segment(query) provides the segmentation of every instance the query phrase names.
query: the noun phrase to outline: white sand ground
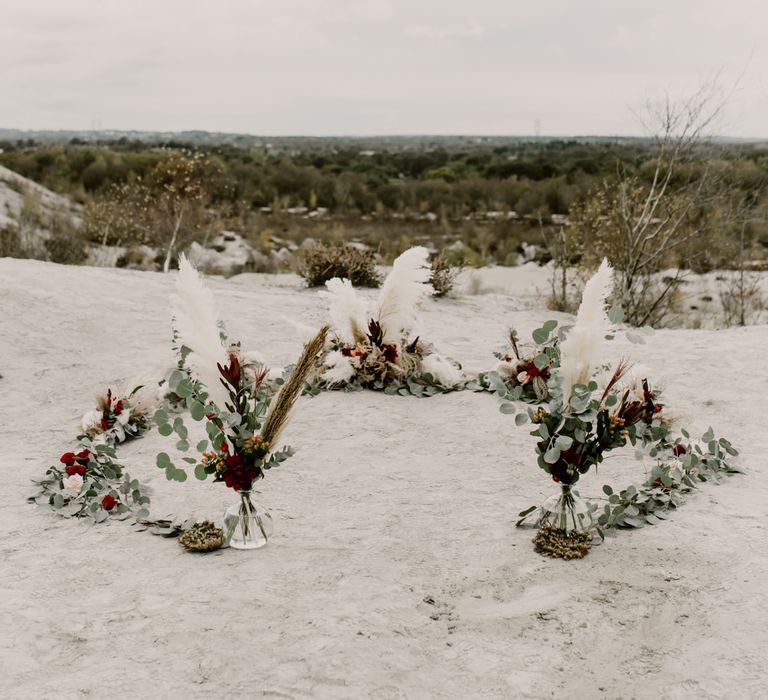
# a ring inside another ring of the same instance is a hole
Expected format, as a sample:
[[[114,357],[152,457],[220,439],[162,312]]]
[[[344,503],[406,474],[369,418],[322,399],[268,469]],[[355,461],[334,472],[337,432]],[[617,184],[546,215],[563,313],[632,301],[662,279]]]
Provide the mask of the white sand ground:
[[[172,541],[133,531],[122,522],[99,527],[66,520],[24,502],[33,480],[65,450],[94,394],[116,380],[138,373],[160,374],[170,358],[167,299],[174,276],[3,259],[0,263],[0,533],[0,697],[7,698],[753,698],[768,697],[768,556],[765,545],[768,499],[765,462],[768,446],[763,405],[768,379],[765,351],[768,328],[656,332],[644,347],[616,341],[610,352],[631,352],[667,384],[667,401],[687,413],[695,430],[712,424],[742,449],[746,473],[700,489],[669,522],[613,537],[580,561],[547,560],[532,552],[531,531],[514,528],[517,512],[549,495],[554,487],[534,465],[532,438],[499,411],[493,396],[463,392],[425,399],[367,393],[328,393],[302,401],[287,437],[299,453],[264,481],[262,500],[276,516],[275,537],[263,551],[190,555]],[[231,334],[280,364],[292,361],[300,342],[285,317],[316,325],[324,314],[321,301],[292,277],[245,276],[211,282]],[[439,301],[424,314],[424,334],[470,367],[488,368],[509,323],[526,335],[551,314],[536,309],[518,270],[509,269],[506,292]],[[196,481],[168,484],[153,457],[169,443],[153,433],[119,450],[129,472],[154,486],[153,513],[217,517],[234,499],[223,485]],[[627,456],[608,459],[598,475],[583,479],[582,493],[597,496],[602,482],[620,486],[642,479],[644,467]]]

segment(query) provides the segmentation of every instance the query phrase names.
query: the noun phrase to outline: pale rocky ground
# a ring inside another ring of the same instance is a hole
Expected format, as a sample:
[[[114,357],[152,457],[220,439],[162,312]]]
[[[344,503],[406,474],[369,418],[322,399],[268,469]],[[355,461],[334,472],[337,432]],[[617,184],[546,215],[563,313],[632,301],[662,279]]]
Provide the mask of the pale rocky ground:
[[[7,698],[658,698],[768,698],[768,555],[765,549],[768,484],[763,478],[768,442],[761,406],[768,379],[765,355],[768,328],[656,331],[642,347],[619,338],[605,349],[610,356],[630,353],[666,384],[666,398],[698,433],[711,424],[743,450],[744,473],[702,487],[663,525],[619,533],[579,561],[550,560],[533,553],[530,529],[514,528],[517,512],[553,493],[553,485],[533,462],[533,437],[500,412],[494,396],[461,392],[425,399],[370,393],[327,393],[302,401],[285,437],[299,452],[264,481],[261,500],[276,517],[275,536],[266,548],[253,552],[226,550],[203,556],[184,552],[175,541],[134,532],[124,523],[95,526],[62,519],[25,501],[34,480],[70,446],[82,412],[92,407],[94,394],[119,379],[141,374],[159,377],[171,360],[168,298],[175,276],[123,270],[67,267],[31,261],[1,259],[0,264],[0,470],[1,573],[0,578],[0,697]],[[530,267],[488,272],[490,293],[436,301],[424,312],[423,334],[468,367],[488,369],[510,323],[525,337],[551,315],[532,288]],[[317,326],[324,315],[321,300],[291,276],[244,275],[210,281],[231,334],[281,366],[295,358],[302,342],[292,321]],[[167,483],[153,456],[171,445],[154,432],[118,450],[130,473],[153,486],[153,514],[218,518],[234,496],[220,483]],[[582,482],[582,494],[598,498],[603,482],[622,487],[643,479],[645,467],[628,454],[611,458]]]
[[[57,212],[66,212],[76,218],[77,208],[69,198],[57,194],[5,167],[0,165],[0,227],[14,225],[23,206],[25,192],[34,197],[37,203],[47,215]]]

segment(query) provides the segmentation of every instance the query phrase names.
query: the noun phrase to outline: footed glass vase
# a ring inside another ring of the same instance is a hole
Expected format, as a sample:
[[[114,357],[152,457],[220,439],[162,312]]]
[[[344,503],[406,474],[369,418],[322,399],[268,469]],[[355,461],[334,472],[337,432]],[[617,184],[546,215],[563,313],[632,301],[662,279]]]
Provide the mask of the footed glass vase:
[[[592,517],[587,505],[572,489],[572,484],[560,483],[561,491],[547,499],[543,504],[539,524],[546,525],[563,530],[567,533],[573,532],[588,533],[593,523]]]
[[[273,521],[269,512],[262,505],[252,502],[250,490],[237,491],[239,498],[239,503],[232,505],[224,513],[224,529],[225,544],[236,549],[256,549],[265,546],[273,531]]]

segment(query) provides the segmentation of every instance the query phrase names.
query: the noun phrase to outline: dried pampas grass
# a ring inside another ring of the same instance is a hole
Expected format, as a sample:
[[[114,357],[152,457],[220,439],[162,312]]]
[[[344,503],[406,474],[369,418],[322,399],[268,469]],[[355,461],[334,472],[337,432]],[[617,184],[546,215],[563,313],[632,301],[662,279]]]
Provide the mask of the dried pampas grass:
[[[179,342],[192,350],[187,359],[187,363],[194,375],[206,388],[210,398],[221,410],[229,400],[229,394],[220,380],[217,364],[224,366],[228,363],[228,355],[221,342],[218,321],[213,294],[204,284],[198,272],[183,254],[179,258],[179,271],[176,283],[176,293],[172,296],[173,312],[173,326],[177,333]]]
[[[467,380],[465,374],[449,360],[442,356],[434,353],[424,356],[421,360],[421,370],[430,374],[439,383],[447,387],[453,387]]]
[[[384,342],[397,344],[412,330],[417,320],[418,309],[428,297],[432,295],[434,290],[428,282],[431,276],[431,268],[429,262],[429,254],[426,248],[419,246],[408,249],[394,261],[393,267],[380,291],[376,320],[381,324]]]
[[[365,340],[365,330],[367,326],[367,314],[364,302],[358,297],[357,293],[350,280],[336,277],[329,280],[325,283],[327,290],[319,292],[320,296],[327,298],[329,305],[329,314],[332,326],[338,336],[344,343],[352,345]]]
[[[271,446],[275,445],[290,417],[291,412],[296,400],[300,394],[307,378],[314,368],[317,357],[324,347],[329,327],[324,325],[310,342],[306,344],[290,376],[271,403],[270,410],[261,432],[261,437]]]
[[[328,368],[323,372],[322,377],[329,385],[342,384],[351,380],[355,374],[355,369],[352,365],[347,357],[341,352],[337,350],[328,353],[324,359],[324,363]]]
[[[585,286],[574,326],[561,346],[561,368],[563,400],[564,405],[568,405],[575,385],[587,383],[593,370],[599,359],[599,352],[605,336],[610,331],[610,324],[605,307],[607,299],[613,288],[613,271],[607,260],[604,258],[598,270]]]

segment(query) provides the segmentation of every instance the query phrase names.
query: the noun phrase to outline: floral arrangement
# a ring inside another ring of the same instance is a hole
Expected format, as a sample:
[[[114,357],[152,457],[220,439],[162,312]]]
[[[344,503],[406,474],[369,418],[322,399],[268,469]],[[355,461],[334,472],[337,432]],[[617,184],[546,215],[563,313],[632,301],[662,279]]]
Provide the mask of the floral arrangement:
[[[114,393],[111,388],[97,398],[97,408],[84,414],[81,425],[83,432],[76,437],[77,445],[73,451],[62,454],[58,463],[49,467],[42,478],[35,483],[37,491],[27,500],[40,504],[47,504],[64,517],[89,517],[100,523],[111,516],[123,519],[132,515],[139,518],[147,517],[150,500],[142,485],[124,472],[123,466],[116,461],[115,445],[141,435],[150,427],[148,414],[154,403],[152,392],[140,384],[129,392],[118,387]]]
[[[155,388],[146,382],[129,391],[109,388],[84,417],[76,447],[48,468],[29,501],[49,506],[64,517],[88,518],[98,523],[113,519],[130,520],[135,527],[171,537],[183,533],[182,544],[192,551],[208,551],[224,544],[245,549],[264,545],[272,529],[269,512],[249,500],[252,486],[294,453],[290,446],[276,448],[299,395],[319,363],[326,381],[349,375],[348,385],[411,393],[473,387],[457,367],[412,336],[419,298],[424,250],[395,265],[390,291],[380,297],[376,313],[368,315],[347,280],[332,280],[328,286],[335,334],[329,343],[326,326],[306,345],[290,374],[272,379],[262,358],[228,341],[216,316],[213,298],[192,266],[182,257],[177,288],[174,322],[179,364],[161,383],[165,400],[152,416],[161,436],[176,436],[175,448],[182,453],[192,450],[189,431],[177,408],[186,407],[193,420],[203,424],[207,438],[194,444],[195,455],[181,457],[202,481],[210,477],[239,493],[240,502],[225,514],[223,531],[209,522],[149,519],[149,497],[117,460],[116,446],[150,428],[150,409],[157,400]],[[506,377],[501,368],[485,377],[502,398],[541,403],[543,382],[549,403],[519,411],[509,400],[501,405],[502,412],[516,414],[516,424],[533,423],[538,466],[560,485],[561,494],[548,500],[540,510],[536,552],[568,559],[585,556],[592,545],[594,533],[603,538],[606,529],[656,525],[683,502],[683,495],[705,481],[738,471],[732,459],[739,454],[727,439],[716,437],[711,428],[696,440],[685,429],[674,439],[661,393],[642,372],[623,359],[614,368],[600,363],[601,339],[609,335],[616,316],[605,312],[613,278],[606,262],[588,283],[573,327],[559,328],[554,320],[533,331],[534,352],[521,354],[515,332],[509,333],[511,351],[498,358],[511,367]],[[604,484],[605,505],[584,504],[573,489],[580,477],[601,464],[606,453],[631,443],[656,462],[644,481],[619,490]],[[156,460],[170,480],[186,481],[187,473],[161,451]],[[520,512],[523,521],[536,507]],[[441,375],[445,383],[432,384]]]
[[[275,448],[291,414],[292,409],[326,341],[327,327],[323,327],[305,347],[287,380],[277,379],[280,387],[275,397],[266,382],[268,371],[262,364],[251,361],[243,354],[239,344],[222,344],[213,297],[189,262],[182,255],[176,295],[174,320],[177,335],[187,349],[186,360],[190,371],[176,370],[168,376],[168,390],[184,399],[193,421],[204,421],[208,438],[195,445],[201,458],[183,457],[184,462],[195,465],[195,476],[203,481],[210,476],[241,494],[241,505],[229,523],[225,517],[225,540],[232,546],[251,549],[257,525],[265,544],[269,534],[267,526],[271,521],[264,510],[250,502],[250,491],[254,483],[264,477],[266,471],[280,464],[294,454],[292,447]],[[190,449],[189,433],[182,416],[176,416],[171,423],[167,410],[156,411],[154,418],[162,435],[178,435],[176,449],[184,453]],[[182,481],[186,480],[186,472],[175,465],[166,451],[157,454],[156,465],[165,470],[168,479]]]
[[[419,309],[433,293],[429,280],[431,275],[428,252],[424,247],[415,247],[406,251],[395,260],[392,270],[385,281],[373,310],[369,312],[349,280],[334,278],[326,282],[326,291],[320,293],[328,299],[332,334],[319,359],[315,379],[327,388],[366,389],[382,390],[386,392],[426,396],[463,387],[467,379],[457,364],[439,354],[432,344],[425,342],[415,331]]]
[[[634,518],[642,512],[639,504],[631,502],[642,492],[635,486],[617,496],[608,486],[609,504],[595,523],[592,517],[598,507],[585,505],[572,488],[584,474],[601,463],[606,453],[629,444],[644,446],[659,459],[652,482],[646,485],[640,504],[675,506],[675,499],[669,495],[676,484],[692,482],[692,474],[701,475],[703,470],[731,471],[727,458],[737,453],[727,441],[709,440],[710,455],[699,459],[680,441],[669,444],[670,430],[659,391],[641,374],[631,371],[631,364],[623,359],[613,368],[599,364],[602,339],[610,337],[611,321],[606,311],[606,300],[612,289],[612,270],[604,260],[598,271],[586,284],[575,323],[560,344],[560,365],[552,369],[548,387],[550,403],[516,415],[516,423],[522,424],[530,420],[535,427],[532,433],[536,438],[537,465],[561,486],[561,493],[547,500],[540,509],[539,532],[534,540],[536,552],[566,558],[582,557],[590,550],[593,528],[601,535],[603,527],[640,525]],[[501,405],[504,412],[515,413],[509,403]],[[520,514],[523,520],[537,508],[533,507]],[[671,451],[672,460],[664,460],[665,451]],[[643,514],[652,516],[651,509]]]
[[[120,392],[113,394],[112,389],[108,388],[106,394],[97,397],[97,407],[85,413],[82,419],[82,429],[84,433],[98,440],[111,444],[118,443],[139,436],[149,428],[149,414],[155,402],[150,393],[144,390],[144,385],[138,385],[128,393]]]
[[[638,439],[653,422],[662,407],[644,378],[639,396],[635,386],[624,388],[621,383],[631,366],[623,360],[611,372],[601,391],[597,379],[600,371],[606,371],[598,363],[601,341],[610,331],[610,322],[605,309],[605,301],[612,288],[612,271],[605,260],[595,276],[587,283],[575,323],[560,347],[560,366],[552,371],[553,381],[549,389],[552,399],[548,408],[540,407],[529,412],[528,417],[537,427],[533,434],[539,437],[536,447],[539,466],[557,482],[570,485],[576,483],[580,476],[602,461],[604,453]]]
[[[111,517],[121,519],[131,516],[138,518],[148,517],[149,498],[138,481],[130,477],[116,460],[115,446],[102,443],[96,444],[89,435],[81,435],[76,452],[67,452],[61,455],[57,464],[50,466],[41,479],[35,482],[37,490],[28,500],[41,505],[48,505],[63,517],[87,517],[98,523]]]
[[[493,353],[499,362],[494,370],[504,383],[506,388],[513,390],[511,397],[531,403],[540,403],[548,400],[550,395],[548,386],[553,370],[559,367],[560,356],[559,349],[559,335],[555,332],[558,327],[557,321],[549,320],[542,327],[535,329],[532,335],[535,344],[532,351],[525,354],[521,353],[519,345],[519,337],[515,329],[509,329],[507,349]],[[491,390],[492,385],[486,375],[479,380]]]

